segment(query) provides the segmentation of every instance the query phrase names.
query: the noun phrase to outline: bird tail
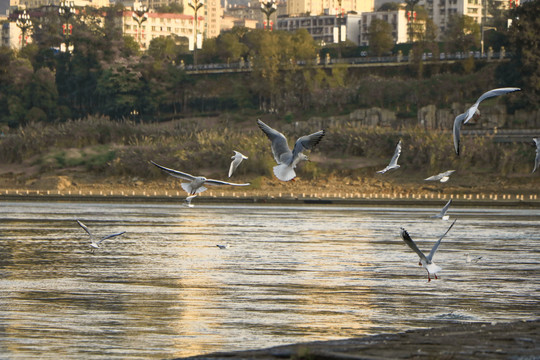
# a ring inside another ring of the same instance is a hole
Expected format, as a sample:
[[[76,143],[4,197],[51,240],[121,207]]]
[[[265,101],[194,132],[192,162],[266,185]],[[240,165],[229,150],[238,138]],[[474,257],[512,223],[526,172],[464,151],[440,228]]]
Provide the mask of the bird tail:
[[[280,180],[285,181],[289,181],[295,178],[296,174],[292,167],[285,164],[280,164],[276,166],[274,166],[273,171],[276,177]]]
[[[191,183],[182,183],[181,186],[188,194],[192,195],[200,193],[206,190],[207,190],[207,188],[203,186],[197,188],[194,192]]]

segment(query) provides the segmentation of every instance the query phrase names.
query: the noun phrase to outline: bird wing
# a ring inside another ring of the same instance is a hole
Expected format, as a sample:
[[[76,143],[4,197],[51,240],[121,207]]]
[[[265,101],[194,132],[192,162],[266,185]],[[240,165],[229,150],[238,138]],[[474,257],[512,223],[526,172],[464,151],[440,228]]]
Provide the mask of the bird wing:
[[[152,164],[174,177],[190,181],[194,181],[195,177],[187,173],[182,172],[162,166],[152,161],[150,161]]]
[[[424,179],[426,181],[433,181],[440,180],[443,176],[443,175],[441,172],[440,174],[434,175]]]
[[[398,159],[401,153],[401,141],[400,139],[398,143],[396,146],[394,154],[389,164],[389,167],[396,166],[397,164]]]
[[[453,138],[455,150],[456,153],[459,157],[460,143],[460,133],[461,127],[464,122],[466,116],[466,112],[457,116],[454,121],[453,128]]]
[[[321,130],[312,134],[303,136],[297,139],[292,154],[289,165],[293,162],[296,157],[305,150],[310,150],[314,148],[321,140],[325,134],[325,130]]]
[[[420,251],[416,244],[412,239],[408,233],[404,228],[401,228],[401,230],[400,234],[404,242],[422,259],[426,261],[426,263],[430,263],[430,262],[426,257],[422,251]]]
[[[441,241],[455,224],[456,220],[454,220],[454,221],[449,227],[446,232],[442,235],[434,245],[431,250],[428,256],[427,257],[428,262],[431,262],[433,257],[439,246],[441,242]]]
[[[246,183],[240,184],[236,183],[232,183],[219,180],[210,179],[206,179],[205,182],[205,184],[210,185],[221,185],[240,186],[249,186],[250,184],[251,183]]]
[[[80,221],[78,220],[76,220],[79,225],[84,229],[89,236],[91,236],[92,235],[90,231],[87,226]]]
[[[480,103],[484,100],[493,97],[499,96],[504,94],[521,90],[520,88],[510,87],[506,88],[499,88],[488,91],[481,95],[476,102],[468,111],[467,117],[463,123],[467,123],[474,115]]]
[[[448,209],[452,202],[452,199],[450,199],[442,209],[440,213],[441,216],[444,216],[448,210]]]
[[[271,147],[272,151],[275,161],[279,164],[283,162],[285,158],[290,157],[292,160],[292,153],[289,148],[287,140],[285,136],[281,133],[267,125],[258,118],[257,123],[259,127],[266,135],[270,139],[272,143]]]
[[[449,170],[445,172],[444,172],[438,175],[441,175],[441,178],[446,177],[448,177],[456,171],[454,170]]]
[[[242,157],[234,157],[234,160],[231,162],[229,171],[228,176],[229,177],[231,177],[233,173],[242,161]]]
[[[97,243],[98,245],[103,241],[111,238],[116,237],[125,233],[125,231],[123,231],[121,232],[109,235],[106,236],[101,238]]]

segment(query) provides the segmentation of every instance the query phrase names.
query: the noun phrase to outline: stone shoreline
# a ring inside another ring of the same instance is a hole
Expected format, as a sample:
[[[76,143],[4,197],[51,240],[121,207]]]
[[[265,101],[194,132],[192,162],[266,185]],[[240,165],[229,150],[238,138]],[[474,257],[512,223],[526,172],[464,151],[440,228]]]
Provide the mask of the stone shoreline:
[[[241,360],[308,359],[312,360],[325,359],[343,360],[422,359],[453,359],[457,360],[476,359],[496,359],[527,360],[540,359],[540,319],[526,321],[520,321],[505,323],[458,323],[437,328],[412,330],[395,334],[384,334],[372,336],[340,340],[311,342],[279,346],[257,350],[221,352],[182,358],[192,360],[209,360],[228,359]]]

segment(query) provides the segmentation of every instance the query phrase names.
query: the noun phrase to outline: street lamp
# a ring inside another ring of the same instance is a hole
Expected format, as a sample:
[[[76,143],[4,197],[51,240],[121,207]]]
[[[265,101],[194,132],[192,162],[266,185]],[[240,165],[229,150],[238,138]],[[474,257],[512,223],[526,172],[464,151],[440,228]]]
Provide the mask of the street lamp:
[[[265,14],[267,19],[264,28],[269,27],[267,28],[271,31],[272,29],[270,25],[270,17],[277,9],[276,0],[268,0],[266,1],[262,1],[261,4],[261,11]]]
[[[62,25],[62,31],[64,38],[64,43],[61,47],[61,51],[68,52],[72,52],[73,46],[69,46],[69,38],[72,33],[73,25],[68,22],[71,16],[75,15],[74,1],[69,1],[63,0],[59,5],[59,13],[62,18],[64,18],[64,21]]]
[[[204,6],[204,1],[202,0],[189,0],[188,2],[188,6],[192,8],[194,12],[194,55],[193,60],[195,67],[197,64],[197,51],[198,29],[198,16],[197,14],[199,9]]]
[[[142,33],[141,26],[142,28],[142,23],[146,21],[148,17],[147,10],[148,10],[146,6],[141,6],[136,9],[133,10],[133,13],[132,18],[137,22],[138,26],[138,34],[137,38],[139,43],[139,46],[142,47]]]
[[[27,31],[33,27],[33,24],[30,18],[30,15],[24,9],[23,13],[19,13],[18,17],[16,21],[16,26],[20,28],[22,34],[21,43],[21,49],[27,44],[26,37],[26,35]]]

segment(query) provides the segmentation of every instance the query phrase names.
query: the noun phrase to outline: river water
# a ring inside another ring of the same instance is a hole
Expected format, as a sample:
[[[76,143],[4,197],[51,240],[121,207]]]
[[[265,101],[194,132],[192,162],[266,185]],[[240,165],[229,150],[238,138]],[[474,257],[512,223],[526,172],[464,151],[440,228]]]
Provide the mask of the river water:
[[[0,224],[0,358],[13,359],[124,359],[128,358],[157,359],[179,357],[216,351],[258,348],[304,341],[337,339],[442,325],[464,321],[503,321],[537,318],[540,314],[540,210],[522,209],[450,208],[449,215],[458,221],[442,243],[434,259],[443,269],[438,280],[428,282],[425,270],[418,266],[418,257],[404,244],[399,235],[400,226],[406,228],[421,249],[428,252],[436,239],[446,231],[451,222],[428,218],[441,209],[430,207],[384,207],[197,205],[191,208],[168,204],[11,203],[3,202]],[[88,236],[74,220],[82,220],[98,237],[120,231],[127,231],[123,236],[105,241],[95,253],[90,252]],[[466,263],[465,253],[483,258],[477,263]],[[215,244],[228,244],[229,248],[221,251]]]

